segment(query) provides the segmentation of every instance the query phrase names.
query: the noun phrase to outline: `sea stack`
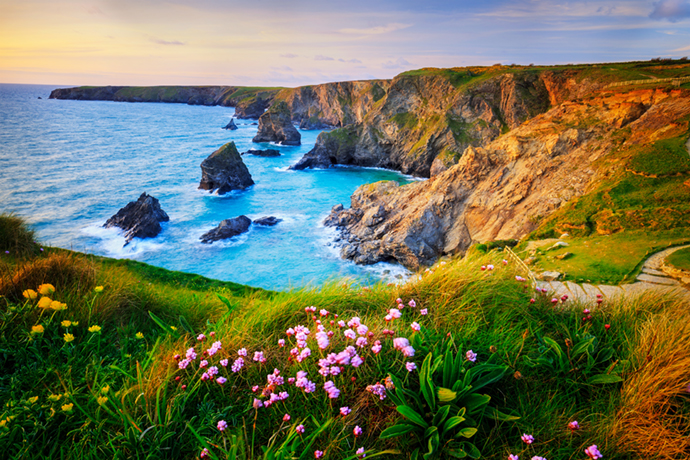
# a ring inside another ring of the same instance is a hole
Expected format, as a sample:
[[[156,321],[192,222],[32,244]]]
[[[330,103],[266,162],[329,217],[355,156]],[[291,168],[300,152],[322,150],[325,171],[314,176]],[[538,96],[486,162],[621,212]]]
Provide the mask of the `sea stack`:
[[[292,123],[291,118],[291,113],[287,105],[283,100],[272,105],[259,119],[259,125],[257,135],[253,138],[253,142],[273,142],[284,145],[291,145],[296,146],[301,144],[301,136]]]
[[[221,221],[217,227],[204,234],[200,238],[202,243],[209,244],[218,240],[231,238],[242,233],[246,232],[251,224],[251,220],[247,217],[243,215],[238,216],[238,217]]]
[[[169,221],[169,217],[162,209],[158,200],[144,192],[136,202],[131,202],[121,209],[104,224],[104,228],[117,227],[125,230],[125,236],[126,242],[124,246],[128,245],[133,238],[152,238],[157,236],[162,230],[160,223]]]
[[[216,190],[219,195],[224,194],[232,190],[241,190],[255,184],[233,141],[224,145],[213,153],[201,163],[202,177],[200,182],[199,189],[208,190],[212,192]]]

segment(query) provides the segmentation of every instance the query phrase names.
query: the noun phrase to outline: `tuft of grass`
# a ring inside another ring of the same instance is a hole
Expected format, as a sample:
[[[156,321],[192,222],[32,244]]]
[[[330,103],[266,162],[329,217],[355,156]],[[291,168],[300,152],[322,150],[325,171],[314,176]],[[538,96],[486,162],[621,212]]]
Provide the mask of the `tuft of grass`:
[[[36,242],[36,235],[34,230],[30,228],[23,218],[10,213],[2,213],[0,216],[0,249],[3,253],[7,252],[9,256],[22,258],[39,253],[39,248]]]

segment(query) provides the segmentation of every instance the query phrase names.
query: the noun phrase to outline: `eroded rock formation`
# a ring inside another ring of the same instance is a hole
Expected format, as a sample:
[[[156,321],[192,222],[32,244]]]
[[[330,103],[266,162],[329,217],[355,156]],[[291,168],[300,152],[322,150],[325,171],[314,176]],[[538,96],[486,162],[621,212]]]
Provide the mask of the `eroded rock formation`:
[[[291,119],[291,115],[286,103],[281,101],[274,105],[259,118],[259,124],[257,133],[252,141],[257,143],[264,142],[273,142],[284,145],[300,145],[301,141],[301,135],[293,125]]]
[[[115,227],[122,228],[125,232],[125,246],[129,244],[133,238],[152,238],[157,236],[162,230],[160,223],[169,221],[169,217],[162,209],[158,200],[144,191],[137,201],[128,203],[125,207],[120,209],[117,213],[107,220],[103,226],[106,228]]]
[[[247,231],[248,231],[251,221],[248,217],[241,215],[238,217],[221,221],[217,227],[204,234],[200,237],[201,243],[208,244],[218,240],[231,238]]]
[[[208,190],[212,192],[217,190],[217,194],[223,194],[233,190],[241,190],[255,184],[233,141],[224,145],[213,153],[201,163],[202,177],[200,182],[199,189]]]

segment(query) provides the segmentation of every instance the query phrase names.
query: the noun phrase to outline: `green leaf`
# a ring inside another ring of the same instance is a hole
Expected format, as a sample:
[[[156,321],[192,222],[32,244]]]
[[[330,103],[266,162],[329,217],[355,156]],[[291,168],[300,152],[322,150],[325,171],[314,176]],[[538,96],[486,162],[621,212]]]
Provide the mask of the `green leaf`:
[[[379,439],[387,439],[396,437],[401,436],[416,430],[417,428],[413,425],[404,423],[406,424],[399,424],[388,428],[381,432]]]
[[[463,441],[465,442],[461,442],[462,449],[473,459],[477,459],[481,457],[481,454],[479,450],[475,445],[470,442]]]
[[[232,312],[237,306],[237,304],[233,304],[230,300],[223,296],[219,294],[216,294],[219,300],[225,305],[228,310],[228,312]]]
[[[473,413],[490,402],[491,398],[490,396],[476,393],[473,393],[459,400],[457,404],[466,407],[468,412]]]
[[[457,372],[454,367],[454,361],[451,350],[447,350],[445,354],[444,363],[443,375],[442,382],[444,387],[450,387],[457,379]]]
[[[563,356],[563,352],[559,344],[554,340],[549,337],[543,337],[543,340],[546,345],[555,352],[560,360]]]
[[[503,413],[494,407],[490,406],[485,409],[485,414],[494,419],[500,421],[513,421],[521,419],[519,416],[515,416]]]
[[[435,411],[436,405],[434,386],[430,376],[432,355],[430,352],[424,360],[419,373],[420,389],[425,400],[426,400],[427,404],[432,411]]]
[[[444,403],[449,403],[455,400],[457,396],[457,392],[451,390],[447,388],[439,387],[437,390],[437,395],[439,402]]]
[[[409,406],[397,406],[396,409],[398,412],[412,422],[426,429],[429,425],[423,418],[422,416]]]
[[[592,338],[588,340],[583,340],[573,347],[571,354],[573,358],[585,352],[591,352],[590,348],[596,338]]]
[[[464,450],[460,449],[445,449],[444,452],[449,455],[455,458],[466,458],[467,454]]]
[[[623,378],[616,374],[598,374],[589,378],[587,382],[590,384],[604,384],[617,383],[623,381]]]
[[[499,380],[504,376],[508,369],[508,366],[487,365],[483,365],[483,367],[478,366],[468,371],[471,375],[472,379],[472,389],[476,391]],[[476,375],[481,375],[481,377],[475,379]]]
[[[432,458],[435,454],[439,447],[440,443],[440,439],[438,433],[439,432],[434,432],[429,439],[428,444],[428,449],[429,447],[428,453],[424,455],[424,458]]]
[[[445,437],[446,434],[451,430],[458,426],[463,422],[466,420],[463,416],[453,416],[448,419],[445,424],[443,428],[442,435]]]
[[[195,335],[194,329],[192,327],[184,316],[180,315],[179,317],[179,321],[180,325],[184,330],[193,335]]]
[[[156,315],[153,312],[149,311],[149,315],[153,321],[167,333],[174,335],[176,338],[180,338],[180,334],[176,331],[174,330],[166,323],[160,318]]]
[[[461,437],[469,438],[473,436],[478,431],[477,428],[469,427],[467,427],[460,430],[456,433],[455,437],[458,437],[463,436]]]
[[[438,427],[436,426],[431,426],[427,428],[424,433],[424,437],[425,439],[431,436],[436,433],[438,433]]]
[[[450,411],[451,406],[450,405],[446,405],[440,407],[434,416],[432,424],[436,426],[441,426],[442,424],[446,419]]]

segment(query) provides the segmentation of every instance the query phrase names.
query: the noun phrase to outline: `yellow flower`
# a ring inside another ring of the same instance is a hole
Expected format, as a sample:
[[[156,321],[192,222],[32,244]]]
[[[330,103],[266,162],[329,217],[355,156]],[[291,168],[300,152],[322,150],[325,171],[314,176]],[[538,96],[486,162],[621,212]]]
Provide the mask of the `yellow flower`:
[[[61,409],[66,412],[71,412],[73,408],[74,404],[73,403],[69,403],[69,404],[62,405]]]
[[[46,309],[51,307],[52,300],[48,297],[42,297],[39,301],[37,305],[41,308]]]
[[[31,334],[39,334],[44,333],[44,328],[41,324],[32,326]]]
[[[176,331],[177,329],[178,328],[174,326],[170,326],[171,330]]]
[[[0,428],[5,428],[7,423],[7,419],[4,419],[0,421]]]
[[[104,394],[108,393],[110,388],[109,385],[107,385],[101,389],[101,393]]]
[[[59,401],[61,397],[60,395],[52,394],[47,397],[47,398],[49,401],[54,402]]]
[[[91,332],[96,333],[94,332],[99,332],[101,331],[101,327],[97,325],[93,325],[87,329],[89,330],[87,331]]]
[[[98,293],[98,292],[102,292],[104,288],[103,286],[96,286],[94,290],[94,291]]]
[[[49,284],[41,284],[38,288],[40,294],[46,296],[51,294],[55,292],[55,288],[53,285]]]
[[[54,301],[52,302],[51,303],[50,308],[57,311],[65,310],[67,307],[65,303],[62,303],[58,301]]]
[[[30,289],[23,291],[23,296],[28,299],[33,300],[35,300],[36,299],[38,295],[37,292],[31,289]]]
[[[79,322],[77,321],[72,321],[72,326],[76,326],[75,327],[79,325]]]
[[[38,400],[39,399],[38,396],[33,396],[35,397],[28,398],[28,402],[31,404],[35,404]]]
[[[72,324],[72,322],[68,320],[65,320],[61,322],[61,325],[64,327],[70,327]]]
[[[64,334],[64,341],[68,343],[73,341],[75,337],[74,336],[73,334],[67,333],[68,334]]]
[[[108,398],[105,396],[100,396],[102,397],[98,397],[97,400],[98,404],[102,406],[103,405],[108,401]]]
[[[139,332],[137,332],[135,336],[138,339],[144,339],[144,337],[143,333]]]

